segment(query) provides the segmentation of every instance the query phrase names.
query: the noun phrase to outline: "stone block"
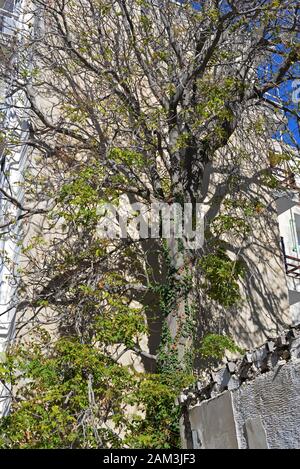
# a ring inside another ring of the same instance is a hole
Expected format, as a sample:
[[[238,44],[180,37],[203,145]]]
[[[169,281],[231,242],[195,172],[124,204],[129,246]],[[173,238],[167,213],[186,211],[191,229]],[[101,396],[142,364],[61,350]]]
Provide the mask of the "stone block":
[[[236,363],[232,362],[228,362],[227,365],[226,365],[229,372],[230,374],[231,372],[231,374],[235,372],[236,368],[237,368]]]
[[[214,383],[218,384],[223,390],[227,385],[227,384],[230,378],[230,374],[226,366],[224,368],[212,373],[212,378]]]
[[[254,418],[250,418],[245,421],[245,432],[247,437],[248,449],[268,449],[268,447],[265,428],[264,429],[263,423],[260,416]]]
[[[277,344],[282,347],[283,346],[284,346],[288,345],[288,341],[286,333],[284,333],[280,335],[277,340]]]
[[[271,353],[275,350],[276,346],[274,341],[268,341],[266,344],[267,350],[270,354]]]
[[[230,379],[231,375],[228,369],[226,367],[225,370],[223,374],[222,380],[220,384],[221,392],[226,389],[227,389],[228,383]]]
[[[232,375],[228,383],[227,387],[229,391],[232,391],[239,388],[240,386],[240,380],[236,375]]]
[[[193,449],[201,449],[202,445],[201,442],[201,438],[200,431],[198,430],[192,430],[192,435]]]
[[[267,350],[266,346],[263,346],[256,350],[253,354],[253,361],[256,367],[262,369],[264,369],[266,365],[267,357]]]
[[[273,353],[269,355],[267,361],[268,368],[271,369],[275,367],[277,365],[279,358],[277,353]]]
[[[203,389],[203,384],[199,381],[197,381],[196,384],[196,388],[199,392],[200,391]]]
[[[220,385],[216,383],[212,386],[210,394],[211,398],[216,397],[220,394],[221,390],[220,389]]]
[[[251,363],[253,362],[253,354],[249,352],[247,352],[244,357],[245,362],[250,364]]]
[[[189,411],[189,418],[192,432],[194,430],[198,431],[198,436],[201,441],[201,448],[206,449],[238,449],[238,441],[234,416],[232,401],[232,397],[230,392],[225,392],[215,399],[203,402]],[[196,431],[194,437],[194,444],[198,445]]]
[[[300,357],[300,337],[296,339],[291,343],[290,352],[291,359],[299,359]]]
[[[181,393],[178,399],[180,404],[183,404],[187,399],[188,398],[187,395],[182,393],[182,395]]]

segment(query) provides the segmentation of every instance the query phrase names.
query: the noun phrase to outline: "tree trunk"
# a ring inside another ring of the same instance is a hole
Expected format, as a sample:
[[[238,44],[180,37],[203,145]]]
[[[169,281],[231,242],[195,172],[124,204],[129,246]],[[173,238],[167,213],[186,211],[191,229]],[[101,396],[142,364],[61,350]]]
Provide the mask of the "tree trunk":
[[[167,284],[165,285],[163,303],[163,311],[165,314],[165,319],[162,332],[161,345],[158,357],[159,368],[163,372],[170,373],[178,371],[189,372],[192,370],[193,360],[193,332],[194,328],[193,285],[193,265],[192,258],[188,252],[181,246],[181,240],[171,238],[167,240],[166,247],[167,262],[169,271]]]

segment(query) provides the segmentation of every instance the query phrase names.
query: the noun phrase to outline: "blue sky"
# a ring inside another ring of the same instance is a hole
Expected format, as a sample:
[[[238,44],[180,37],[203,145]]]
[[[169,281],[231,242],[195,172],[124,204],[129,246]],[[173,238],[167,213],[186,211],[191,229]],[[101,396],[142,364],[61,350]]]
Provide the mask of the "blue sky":
[[[300,65],[298,61],[293,67],[292,70],[294,75],[299,78],[299,83],[295,80],[288,80],[276,89],[272,91],[270,91],[268,97],[273,96],[283,104],[287,108],[298,113],[300,104],[296,101],[292,99],[296,97],[300,100]],[[300,140],[299,125],[296,118],[292,113],[286,112],[285,114],[288,121],[288,129],[292,134],[296,142],[291,139],[287,132],[283,134],[284,141],[292,145],[299,144],[300,146]],[[261,79],[263,74],[265,73],[263,80],[267,81],[271,79],[282,64],[283,60],[282,56],[273,53],[272,63],[267,64],[266,67],[262,67],[262,72],[257,73]],[[278,45],[278,50],[282,52],[288,52],[282,45]],[[295,93],[297,89],[299,92]]]
[[[291,100],[296,83],[290,80],[279,87],[279,89],[269,92],[269,99],[272,94],[277,100],[279,99],[289,109],[299,112],[300,104]],[[286,113],[288,124],[287,128],[292,134],[295,141],[288,136],[288,131],[284,132],[281,136],[276,134],[275,138],[283,137],[284,141],[292,145],[300,145],[300,138],[299,125],[297,121],[297,118],[290,113]],[[258,70],[258,77],[263,81],[269,81],[276,72],[282,63],[282,56],[278,54],[273,54],[272,63],[270,62]],[[294,67],[295,75],[300,78],[300,64],[296,63]],[[288,51],[283,44],[278,44],[277,47],[278,52],[288,52]],[[198,11],[201,7],[201,2],[193,1],[192,6]],[[228,8],[230,8],[226,0],[224,0],[222,4],[224,11]],[[300,102],[300,81],[298,85],[299,89],[298,97]],[[180,2],[184,2],[184,0],[179,0]],[[300,39],[298,36],[296,39]]]

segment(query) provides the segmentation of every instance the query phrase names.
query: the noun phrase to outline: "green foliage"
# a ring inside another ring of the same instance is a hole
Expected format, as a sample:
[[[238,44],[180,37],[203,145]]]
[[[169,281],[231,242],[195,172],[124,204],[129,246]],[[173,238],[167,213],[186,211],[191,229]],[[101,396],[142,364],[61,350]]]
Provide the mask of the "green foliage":
[[[175,366],[170,366],[167,371],[150,374],[139,373],[130,365],[123,365],[116,360],[116,356],[122,355],[125,350],[132,350],[139,346],[140,339],[148,334],[144,307],[133,304],[130,295],[121,292],[128,283],[120,271],[111,270],[103,273],[95,285],[87,284],[82,280],[65,291],[68,298],[74,298],[72,307],[68,311],[71,316],[74,306],[87,322],[81,334],[75,333],[72,317],[66,319],[60,338],[55,339],[42,329],[38,330],[30,342],[12,348],[0,367],[0,379],[14,388],[15,397],[13,401],[10,415],[0,421],[0,448],[95,448],[106,447],[123,448],[179,448],[179,411],[175,404],[175,399],[183,388],[193,381],[193,376]],[[94,242],[85,250],[70,253],[61,251],[59,268],[64,267],[63,258],[68,270],[90,258],[94,261],[105,255],[106,250],[105,243]],[[51,301],[41,298],[37,302],[38,307],[51,307]],[[175,307],[165,290],[163,296],[167,308]],[[166,259],[172,274],[171,261],[165,249]],[[70,320],[71,327],[68,331],[66,323]],[[126,255],[133,256],[128,247],[126,253]],[[186,278],[185,285],[190,281]],[[177,359],[175,350],[173,356]]]
[[[276,189],[280,187],[280,182],[278,178],[274,175],[266,171],[262,176],[261,179],[262,184],[272,189]]]
[[[158,295],[159,300],[159,304],[163,317],[166,318],[174,308],[176,303],[178,294],[182,286],[177,282],[175,278],[176,270],[172,264],[172,260],[170,256],[169,249],[164,241],[162,244],[162,253],[166,268],[166,278],[164,283],[157,283],[150,285],[150,289]]]
[[[98,218],[98,214],[97,210],[99,203],[99,192],[98,188],[99,180],[95,184],[95,169],[88,167],[80,172],[72,182],[64,184],[61,189],[58,197],[58,201],[62,207],[58,214],[68,222],[74,221],[79,225],[88,226],[89,224],[97,222]]]
[[[129,369],[116,364],[95,347],[84,344],[75,339],[60,339],[53,344],[47,344],[46,352],[36,340],[28,346],[11,353],[5,365],[7,369],[6,374],[10,373],[12,384],[18,383],[17,398],[13,401],[11,414],[0,422],[0,448],[58,448],[99,447],[99,437],[107,444],[121,445],[113,432],[105,428],[101,428],[101,420],[110,405],[114,413],[122,413],[124,397],[130,390],[132,383],[132,378]],[[91,376],[92,382],[92,391],[97,407],[90,402],[89,380]],[[94,418],[100,423],[96,433],[94,426]]]
[[[258,197],[248,198],[238,193],[234,194],[234,188],[235,182],[232,182],[233,188],[233,195],[229,196],[224,200],[222,212],[217,215],[213,220],[210,226],[211,230],[216,237],[221,238],[224,234],[228,239],[228,236],[232,237],[247,238],[250,234],[254,219],[265,209],[265,205],[263,203]]]
[[[77,106],[73,106],[65,103],[61,106],[62,111],[66,114],[67,118],[73,123],[81,124],[85,124],[87,123],[88,115],[83,109]]]
[[[280,166],[282,163],[287,162],[291,160],[291,154],[285,152],[281,152],[269,151],[268,156],[271,168],[272,167]]]
[[[147,329],[143,315],[143,308],[133,308],[124,297],[108,295],[107,300],[107,306],[101,315],[97,318],[96,327],[96,338],[101,344],[110,345],[118,344],[122,343],[131,350],[143,335],[147,333]]]
[[[224,357],[226,351],[233,353],[243,353],[242,349],[236,345],[232,338],[224,335],[215,334],[211,333],[206,335],[202,340],[201,345],[199,349],[200,355],[204,358],[212,358],[220,360]]]
[[[249,233],[250,225],[252,220],[251,219],[261,212],[265,207],[263,203],[258,197],[254,197],[250,199],[242,196],[238,197],[228,198],[224,201],[224,206],[227,211],[231,211],[233,214],[231,215],[232,221],[232,226],[228,228],[226,226],[224,231],[230,232],[232,230],[236,232],[247,234]],[[238,214],[242,214],[243,216],[238,216]]]
[[[141,337],[148,334],[145,306],[136,306],[137,292],[127,292],[128,279],[113,266],[117,256],[124,257],[121,269],[144,281],[150,258],[143,252],[143,269],[135,269],[135,256],[140,247],[134,242],[133,255],[124,256],[132,240],[112,240],[109,247],[95,243],[100,207],[123,193],[135,193],[139,199],[181,203],[202,200],[206,190],[204,178],[216,170],[227,195],[213,198],[222,207],[210,226],[212,235],[219,239],[248,236],[252,219],[265,208],[260,200],[247,200],[241,196],[246,178],[230,171],[243,151],[233,147],[241,134],[251,147],[248,131],[263,135],[268,122],[250,109],[255,95],[258,113],[265,86],[276,88],[292,74],[289,62],[282,76],[267,66],[267,80],[254,78],[252,64],[262,65],[284,41],[279,53],[288,60],[295,30],[282,32],[281,24],[286,7],[281,12],[276,23],[280,0],[240,15],[234,11],[228,17],[217,2],[203,2],[203,7],[197,12],[191,2],[183,2],[175,21],[174,3],[166,2],[164,14],[159,16],[153,1],[136,0],[133,13],[125,1],[120,9],[107,0],[93,2],[61,2],[61,15],[53,8],[41,9],[46,24],[54,25],[46,36],[39,38],[39,62],[42,68],[29,70],[20,63],[19,77],[32,85],[37,98],[32,110],[31,139],[42,159],[47,155],[46,175],[38,187],[52,186],[44,201],[56,200],[56,208],[49,215],[49,250],[42,237],[32,238],[22,254],[30,256],[32,250],[42,252],[27,269],[29,301],[34,310],[50,308],[60,320],[56,331],[61,335],[55,339],[42,332],[32,342],[11,350],[0,368],[0,379],[16,387],[11,414],[0,422],[0,448],[96,448],[100,447],[175,448],[179,446],[178,411],[174,406],[174,397],[193,380],[189,373],[194,356],[194,346],[182,355],[178,353],[180,339],[194,338],[196,310],[193,280],[195,258],[187,256],[179,240],[177,254],[184,258],[184,266],[176,272],[165,245],[162,271],[167,270],[166,279],[150,286],[159,304],[163,326],[157,354],[157,374],[139,374],[130,366],[122,366],[116,358],[131,350],[139,350]],[[233,261],[219,245],[199,261],[203,290],[211,298],[228,309],[240,301],[239,281],[245,272],[240,260]],[[204,339],[200,349],[202,357],[222,358],[226,350],[239,351],[231,338],[210,333]],[[257,30],[262,30],[269,41],[269,56],[251,46],[245,62],[240,45],[241,37],[249,36],[249,44],[256,44]],[[0,142],[7,143],[6,155],[20,142],[14,130],[0,132]],[[38,194],[33,175],[29,194]],[[175,315],[176,323],[171,335],[169,318]],[[66,45],[66,26],[73,40]],[[59,219],[59,237],[53,230]],[[61,27],[61,17],[67,18],[65,27]],[[200,41],[195,41],[196,31],[200,32]],[[47,69],[47,81],[41,70]],[[128,406],[138,409],[128,413]],[[252,181],[251,168],[247,178]],[[153,20],[161,22],[155,28]],[[237,139],[231,137],[237,129]]]
[[[173,372],[177,372],[183,367],[183,362],[180,362],[178,358],[177,347],[176,339],[172,339],[170,332],[168,327],[167,320],[164,320],[162,328],[160,344],[157,356],[157,363],[158,371],[163,374],[169,374]]]
[[[235,78],[230,76],[225,78],[223,82],[217,83],[208,79],[203,79],[198,81],[199,91],[201,90],[201,101],[196,106],[196,110],[200,118],[200,122],[204,119],[210,118],[212,114],[214,114],[223,119],[228,119],[232,118],[230,110],[226,106],[226,101],[240,90],[243,85],[243,83]],[[219,60],[218,55],[215,60]]]
[[[142,154],[139,153],[128,149],[120,148],[114,148],[110,151],[109,156],[109,158],[119,165],[121,163],[129,167],[140,168],[144,168],[147,162],[146,163],[145,159]]]
[[[167,243],[163,243],[163,255],[166,267],[166,277],[164,283],[151,285],[152,290],[158,295],[160,309],[163,319],[161,336],[157,356],[157,368],[160,373],[167,375],[185,370],[191,373],[194,356],[193,346],[189,348],[181,359],[178,358],[178,348],[180,339],[184,338],[188,339],[194,336],[195,330],[195,323],[194,318],[196,311],[193,304],[191,304],[189,296],[193,286],[193,279],[188,264],[178,271],[174,268]],[[171,335],[168,322],[171,314],[176,314],[176,311],[179,307],[180,303],[184,305],[184,319],[178,321],[178,328],[175,337]],[[178,250],[184,256],[184,246],[178,241]]]
[[[198,263],[205,277],[205,281],[203,286],[209,296],[223,306],[228,307],[234,306],[241,299],[238,281],[243,275],[245,270],[241,261],[237,260],[234,261],[229,258],[224,249],[220,248],[214,252],[206,255]]]
[[[215,233],[220,236],[221,234],[228,233],[232,233],[236,235],[242,234],[244,236],[248,234],[250,229],[249,224],[245,218],[231,215],[223,213],[217,216],[214,220],[211,226]]]
[[[18,384],[16,398],[12,404],[12,413],[0,421],[0,448],[36,449],[41,448],[97,448],[101,447],[160,448],[175,448],[179,446],[178,411],[173,402],[181,389],[193,381],[193,377],[183,373],[166,375],[136,373],[132,368],[120,365],[103,353],[102,348],[92,344],[82,344],[77,339],[63,338],[51,343],[47,333],[41,333],[39,339],[35,338],[34,342],[10,352],[5,363],[0,366],[0,379],[10,384]],[[133,406],[138,410],[129,412],[127,405]],[[117,435],[122,431],[125,436],[123,440]]]
[[[133,448],[151,448],[155,449],[166,448],[180,448],[179,429],[179,424],[180,410],[174,404],[175,399],[184,387],[186,387],[194,382],[195,378],[191,375],[180,372],[166,374],[152,374],[144,375],[132,397],[132,403],[139,402],[145,408],[145,418],[133,417],[130,428],[130,435],[125,439],[125,443],[129,444]]]

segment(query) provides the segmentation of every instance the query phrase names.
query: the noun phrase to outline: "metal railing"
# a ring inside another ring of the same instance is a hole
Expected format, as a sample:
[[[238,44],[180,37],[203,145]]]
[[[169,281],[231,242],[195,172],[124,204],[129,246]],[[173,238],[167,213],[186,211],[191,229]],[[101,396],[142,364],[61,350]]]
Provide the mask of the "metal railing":
[[[281,237],[281,247],[284,259],[286,275],[290,277],[296,278],[300,278],[300,258],[295,256],[291,256],[286,254],[285,246],[283,237]]]
[[[300,258],[295,257],[293,256],[285,255],[286,274],[289,276],[296,278],[300,278]]]

